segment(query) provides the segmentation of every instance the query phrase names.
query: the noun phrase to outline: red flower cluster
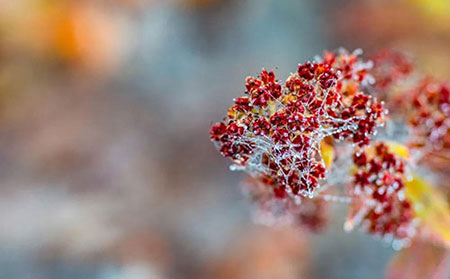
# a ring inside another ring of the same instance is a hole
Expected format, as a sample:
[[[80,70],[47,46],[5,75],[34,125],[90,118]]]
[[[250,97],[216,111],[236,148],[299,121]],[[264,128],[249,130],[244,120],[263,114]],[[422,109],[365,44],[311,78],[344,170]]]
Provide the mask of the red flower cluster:
[[[411,205],[405,198],[404,188],[405,172],[404,162],[397,156],[390,152],[388,146],[381,142],[369,147],[364,150],[354,154],[353,160],[357,170],[354,176],[354,182],[350,190],[350,194],[354,199],[356,205],[350,215],[349,222],[347,222],[348,229],[351,229],[354,225],[361,224],[369,233],[387,237],[391,236],[397,240],[401,239],[408,240],[414,235],[415,231],[413,224],[413,210]]]
[[[291,75],[282,86],[273,73],[263,70],[258,78],[248,77],[246,81],[246,90],[245,95],[234,100],[234,105],[229,109],[228,116],[223,122],[212,125],[210,133],[211,139],[215,142],[223,156],[231,158],[235,164],[232,168],[244,170],[272,187],[278,197],[303,195],[312,197],[320,179],[325,179],[326,169],[320,151],[320,143],[326,138],[331,136],[339,140],[346,140],[362,146],[368,145],[370,136],[375,133],[375,128],[384,121],[385,110],[382,103],[361,92],[361,85],[367,84],[369,77],[367,73],[369,65],[357,59],[358,52],[351,53],[342,51],[337,55],[328,51],[321,60],[315,63],[307,62],[299,66],[297,72]]]
[[[373,63],[373,67],[370,71],[370,73],[374,78],[376,82],[374,85],[375,88],[385,95],[385,91],[395,84],[411,75],[414,67],[412,61],[400,52],[395,51],[390,49],[382,50],[369,58]]]
[[[369,72],[375,81],[371,93],[375,96],[386,101],[388,109],[391,113],[391,117],[397,118],[400,120],[404,117],[401,109],[404,102],[404,94],[407,88],[416,82],[415,79],[414,65],[410,59],[402,53],[389,49],[378,52],[370,58],[373,63],[373,67]]]
[[[414,139],[413,143],[415,147],[425,147],[426,151],[435,151],[450,148],[450,84],[435,82],[429,79],[424,79],[419,85],[410,92],[410,102],[407,107],[406,110],[409,117],[409,121],[413,128]]]

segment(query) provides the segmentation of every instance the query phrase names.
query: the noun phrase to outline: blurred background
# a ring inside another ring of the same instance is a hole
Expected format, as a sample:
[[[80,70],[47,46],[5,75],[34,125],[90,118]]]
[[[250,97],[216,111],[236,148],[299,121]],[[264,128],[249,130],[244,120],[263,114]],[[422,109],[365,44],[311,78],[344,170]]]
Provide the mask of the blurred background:
[[[442,78],[450,76],[450,2],[446,0],[315,0],[0,0],[0,278],[62,278],[126,279],[167,278],[334,278],[382,278],[393,251],[374,238],[357,232],[344,233],[342,227],[346,212],[345,205],[334,204],[330,227],[321,234],[315,235],[290,227],[273,228],[252,224],[250,205],[241,191],[242,173],[228,171],[229,162],[219,155],[209,140],[209,126],[223,117],[233,98],[243,94],[245,76],[256,74],[263,67],[274,70],[282,80],[301,63],[326,49],[333,50],[341,46],[351,50],[362,47],[367,55],[386,47],[398,48],[413,55],[422,69]]]

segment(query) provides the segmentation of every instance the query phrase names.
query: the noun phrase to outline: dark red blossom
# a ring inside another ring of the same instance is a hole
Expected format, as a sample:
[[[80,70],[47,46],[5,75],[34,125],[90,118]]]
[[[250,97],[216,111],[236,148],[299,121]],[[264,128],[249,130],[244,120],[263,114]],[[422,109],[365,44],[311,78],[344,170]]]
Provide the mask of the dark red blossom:
[[[387,49],[377,53],[370,58],[373,62],[373,67],[370,71],[370,74],[374,77],[375,81],[374,87],[382,94],[385,95],[388,89],[392,86],[401,81],[405,79],[411,75],[413,71],[413,64],[410,59],[400,52],[389,49]]]
[[[236,106],[236,110],[245,112],[246,111],[250,110],[251,107],[249,98],[247,97],[239,97],[241,98],[236,98],[235,101]]]
[[[412,142],[413,146],[418,147],[425,147],[425,151],[435,151],[450,148],[450,116],[450,83],[437,82],[430,79],[426,78],[417,86],[410,91],[408,97],[410,101],[405,103],[405,111],[408,117],[409,123],[412,127],[413,134],[414,138]]]
[[[411,205],[406,199],[404,191],[404,184],[405,176],[404,163],[401,158],[390,152],[388,145],[381,142],[375,145],[357,153],[353,156],[354,162],[357,167],[353,182],[350,189],[350,193],[353,197],[355,206],[353,206],[348,222],[355,222],[366,228],[369,233],[382,236],[391,236],[397,239],[408,239],[412,237],[415,231],[413,221],[413,211]],[[355,216],[359,216],[359,220],[355,220]]]
[[[213,125],[210,130],[210,135],[212,139],[216,140],[220,138],[226,131],[227,130],[227,126],[223,123],[218,123],[214,125]]]
[[[366,64],[357,59],[357,53],[351,54],[344,51],[337,54],[327,52],[322,61],[309,62],[299,65],[297,72],[288,77],[283,86],[277,79],[274,73],[263,69],[258,78],[250,77],[246,79],[246,95],[235,99],[234,104],[228,111],[228,117],[223,123],[212,125],[210,135],[223,155],[232,159],[235,164],[252,175],[265,180],[269,177],[274,180],[273,189],[278,197],[282,196],[282,190],[293,195],[308,196],[312,197],[315,189],[319,186],[319,181],[326,178],[326,169],[321,157],[320,150],[321,140],[332,137],[355,143],[361,146],[368,144],[371,136],[379,124],[384,121],[384,112],[383,105],[370,96],[363,93],[361,84],[366,80]]]

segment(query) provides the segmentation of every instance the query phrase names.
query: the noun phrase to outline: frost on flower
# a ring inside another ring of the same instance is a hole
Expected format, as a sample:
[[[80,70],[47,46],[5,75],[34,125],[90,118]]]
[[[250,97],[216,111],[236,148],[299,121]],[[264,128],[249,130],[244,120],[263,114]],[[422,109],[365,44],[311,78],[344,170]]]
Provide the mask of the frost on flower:
[[[358,150],[353,157],[355,168],[354,180],[350,188],[350,194],[353,198],[353,203],[347,220],[345,224],[346,230],[350,230],[357,226],[361,226],[369,233],[380,236],[388,240],[395,240],[394,245],[400,247],[409,244],[409,239],[414,236],[415,232],[414,212],[411,203],[406,199],[404,183],[406,179],[405,168],[405,162],[401,157],[391,152],[388,145],[381,141],[362,150]]]
[[[416,147],[424,148],[425,152],[429,152],[443,150],[448,150],[450,147],[450,83],[440,82],[434,81],[429,78],[424,78],[417,86],[410,90],[409,95],[409,102],[406,103],[405,110],[408,117],[409,123],[412,127],[413,139],[412,144]]]
[[[360,51],[350,53],[342,50],[337,53],[327,52],[314,62],[307,62],[298,66],[297,72],[290,75],[284,83],[277,79],[272,71],[263,70],[257,78],[247,77],[245,87],[245,95],[234,99],[234,103],[223,121],[212,126],[210,132],[210,136],[222,155],[233,160],[232,170],[243,170],[270,187],[278,198],[288,197],[314,196],[314,192],[319,186],[319,182],[325,179],[327,170],[321,152],[321,142],[328,138],[363,146],[368,144],[377,127],[383,123],[385,116],[383,103],[364,93],[364,86],[373,81],[367,73],[372,65],[357,58]]]

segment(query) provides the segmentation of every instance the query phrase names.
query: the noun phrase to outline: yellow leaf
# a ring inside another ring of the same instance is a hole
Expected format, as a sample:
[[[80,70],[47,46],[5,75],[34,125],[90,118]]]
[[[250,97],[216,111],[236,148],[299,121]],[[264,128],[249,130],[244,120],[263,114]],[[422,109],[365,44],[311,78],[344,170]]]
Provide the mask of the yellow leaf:
[[[322,157],[328,169],[331,169],[332,163],[334,159],[334,150],[333,146],[329,144],[324,141],[322,141],[321,144],[321,151]]]
[[[434,187],[429,183],[415,175],[411,180],[405,181],[406,195],[408,200],[412,202],[416,216],[427,229],[447,245],[450,246],[450,211],[449,206],[444,194],[441,193],[438,188]]]
[[[421,8],[423,12],[433,17],[436,16],[440,17],[447,16],[450,14],[450,4],[448,0],[415,0],[415,1],[420,9]]]
[[[396,155],[401,157],[405,159],[408,159],[410,156],[408,147],[399,143],[391,141],[386,141],[385,143],[389,148],[390,151]]]

